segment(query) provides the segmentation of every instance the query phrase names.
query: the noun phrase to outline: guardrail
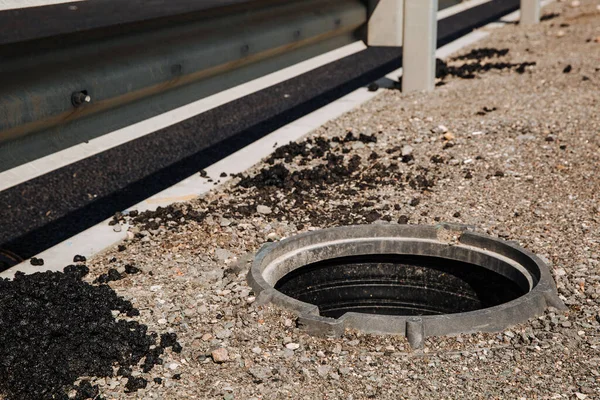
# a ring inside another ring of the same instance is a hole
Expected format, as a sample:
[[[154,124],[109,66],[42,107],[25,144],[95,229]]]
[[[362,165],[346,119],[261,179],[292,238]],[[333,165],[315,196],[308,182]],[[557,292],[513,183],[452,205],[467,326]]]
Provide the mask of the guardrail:
[[[0,12],[0,172],[7,169],[167,111],[306,59],[362,39],[370,46],[404,46],[404,90],[432,90],[434,83],[438,0],[214,0],[199,2],[187,0],[157,0],[149,3],[142,0],[108,0],[100,2],[81,2]],[[539,20],[539,0],[521,0],[524,22],[532,23]]]

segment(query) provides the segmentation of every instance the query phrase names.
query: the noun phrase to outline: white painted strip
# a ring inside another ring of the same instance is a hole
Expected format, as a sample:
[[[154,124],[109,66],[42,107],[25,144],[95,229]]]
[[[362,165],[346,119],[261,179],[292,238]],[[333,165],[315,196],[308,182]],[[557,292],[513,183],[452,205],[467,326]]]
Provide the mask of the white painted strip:
[[[0,11],[5,10],[26,8],[50,5],[68,3],[84,1],[85,0],[0,0]]]
[[[173,110],[96,138],[86,143],[82,143],[44,157],[0,173],[0,191],[4,190],[52,171],[123,144],[172,125],[240,98],[290,79],[337,60],[366,49],[366,45],[359,41],[299,63],[278,71]]]
[[[231,177],[218,178],[222,172],[229,174],[245,171],[270,154],[278,147],[299,139],[331,120],[335,119],[377,96],[379,92],[370,92],[365,88],[361,88],[275,131],[229,156],[206,168],[208,176],[225,183]],[[127,227],[123,226],[121,232],[114,232],[107,220],[41,253],[36,257],[44,259],[45,265],[41,267],[31,266],[28,260],[0,273],[0,278],[12,278],[17,270],[29,273],[49,270],[59,271],[72,262],[73,256],[79,254],[89,258],[120,242],[125,236]],[[177,202],[188,201],[204,194],[215,188],[214,184],[196,174],[130,208],[141,211],[151,210]],[[490,34],[482,31],[475,31],[436,50],[436,57],[444,58],[467,46],[472,45]],[[397,69],[378,81],[381,87],[390,86],[390,79],[396,81],[402,73],[402,69]]]
[[[467,10],[485,3],[492,1],[493,0],[469,0],[438,12],[438,19],[440,20],[456,14]]]

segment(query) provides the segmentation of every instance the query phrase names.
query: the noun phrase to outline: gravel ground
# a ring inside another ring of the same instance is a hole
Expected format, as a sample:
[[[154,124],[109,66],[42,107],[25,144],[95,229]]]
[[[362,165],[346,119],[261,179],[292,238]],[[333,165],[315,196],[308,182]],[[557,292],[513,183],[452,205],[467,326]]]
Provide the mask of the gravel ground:
[[[133,318],[159,334],[176,333],[182,352],[166,351],[151,373],[133,373],[148,380],[147,388],[125,394],[125,378],[90,379],[107,399],[276,399],[283,398],[322,399],[406,398],[587,399],[600,398],[600,123],[600,1],[584,0],[575,8],[571,2],[554,3],[545,9],[545,14],[555,13],[538,26],[526,27],[511,24],[493,31],[491,36],[476,46],[487,50],[470,53],[475,47],[460,52],[467,57],[440,62],[440,74],[445,76],[433,94],[403,94],[396,90],[384,90],[376,99],[313,132],[305,140],[280,148],[273,156],[203,198],[150,213],[115,217],[115,221],[127,220],[133,224],[129,241],[89,262],[89,282],[113,268],[123,273],[127,264],[143,270],[108,284],[141,312]],[[439,221],[463,223],[494,236],[514,240],[549,261],[562,299],[570,310],[564,314],[552,309],[543,316],[499,334],[475,334],[427,339],[423,350],[412,351],[403,337],[377,336],[348,332],[340,339],[313,338],[296,329],[294,315],[273,306],[258,306],[244,279],[254,253],[262,244],[308,230],[340,225],[368,223],[406,223],[433,224]]]

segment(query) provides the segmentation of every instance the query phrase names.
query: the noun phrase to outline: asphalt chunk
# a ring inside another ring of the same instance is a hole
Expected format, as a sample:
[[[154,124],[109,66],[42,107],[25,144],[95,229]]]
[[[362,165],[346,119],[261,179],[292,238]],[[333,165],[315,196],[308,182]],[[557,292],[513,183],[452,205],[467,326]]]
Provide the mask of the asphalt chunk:
[[[157,347],[157,334],[149,333],[146,325],[114,318],[113,310],[125,315],[140,314],[130,302],[120,297],[107,285],[96,286],[81,280],[90,270],[84,265],[70,265],[62,272],[46,272],[29,275],[17,273],[13,280],[0,279],[0,396],[6,400],[28,400],[69,399],[69,391],[77,399],[101,399],[97,386],[87,379],[75,384],[82,377],[113,377],[113,365],[119,366],[117,375],[130,376],[133,369],[143,360],[145,368],[150,370],[159,360],[153,356],[154,352],[163,352],[166,346],[182,351],[175,334],[168,334]],[[146,386],[145,379],[129,377],[126,387],[126,391],[135,391]]]

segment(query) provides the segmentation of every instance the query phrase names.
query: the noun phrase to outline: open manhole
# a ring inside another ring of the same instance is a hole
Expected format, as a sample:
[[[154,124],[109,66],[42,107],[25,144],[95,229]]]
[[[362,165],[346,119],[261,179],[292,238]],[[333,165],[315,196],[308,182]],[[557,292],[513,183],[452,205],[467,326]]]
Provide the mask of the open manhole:
[[[548,305],[561,309],[565,307],[557,295],[555,285],[546,265],[535,255],[513,244],[451,225],[426,226],[406,225],[366,225],[334,228],[306,233],[263,247],[256,257],[247,279],[262,303],[271,302],[299,313],[299,324],[313,334],[339,337],[347,327],[369,333],[406,335],[413,347],[420,347],[424,337],[483,331],[500,331],[542,313]]]

